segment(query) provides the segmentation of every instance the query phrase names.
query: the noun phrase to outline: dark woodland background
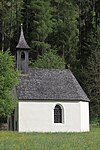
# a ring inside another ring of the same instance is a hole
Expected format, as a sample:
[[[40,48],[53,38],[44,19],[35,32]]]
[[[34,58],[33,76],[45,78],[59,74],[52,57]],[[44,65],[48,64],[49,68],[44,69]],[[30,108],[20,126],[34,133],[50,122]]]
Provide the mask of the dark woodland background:
[[[61,57],[65,59],[65,69],[70,68],[79,82],[90,99],[90,114],[91,118],[100,116],[100,0],[1,0],[0,3],[0,50],[5,51],[9,48],[13,56],[16,54],[16,46],[18,42],[20,33],[20,24],[23,23],[24,34],[27,42],[31,48],[30,53],[30,64],[34,63],[38,58],[39,55],[43,56],[45,52],[49,52],[51,48],[53,52],[57,54]]]

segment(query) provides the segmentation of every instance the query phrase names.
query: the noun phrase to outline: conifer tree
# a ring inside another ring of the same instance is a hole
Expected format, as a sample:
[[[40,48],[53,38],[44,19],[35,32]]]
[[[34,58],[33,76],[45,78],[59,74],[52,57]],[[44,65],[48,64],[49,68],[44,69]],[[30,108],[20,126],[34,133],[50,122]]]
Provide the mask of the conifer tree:
[[[50,2],[49,1],[41,0],[43,1],[37,0],[33,0],[35,1],[31,1],[31,15],[30,20],[31,22],[30,27],[32,30],[31,35],[30,33],[32,44],[32,49],[34,49],[34,51],[38,54],[36,55],[43,54],[46,49],[48,49],[49,46],[46,40],[48,36],[48,34],[52,32],[52,24],[53,26],[52,17],[52,9],[50,5]]]
[[[14,1],[10,0],[4,0],[0,1],[0,19],[1,17],[0,24],[0,46],[2,47],[0,47],[2,51],[7,50],[5,49],[10,48],[12,43],[11,42],[12,37],[13,39],[14,33],[17,29],[18,27],[18,23],[20,19],[21,15],[21,12],[22,0],[16,0],[18,1],[12,0]]]
[[[48,51],[44,52],[45,53],[41,56],[38,56],[37,60],[31,65],[35,68],[39,68],[54,69],[64,69],[65,67],[65,63],[64,59],[59,56],[56,52],[57,51],[53,50],[49,49]]]
[[[76,4],[70,0],[57,0],[59,1],[53,0],[51,3],[54,9],[54,13],[53,13],[55,24],[54,29],[49,39],[50,39],[50,43],[52,47],[57,49],[58,53],[64,57],[66,61],[67,62],[73,67],[76,62],[77,45],[78,43],[78,29],[77,24],[78,12],[78,8]]]

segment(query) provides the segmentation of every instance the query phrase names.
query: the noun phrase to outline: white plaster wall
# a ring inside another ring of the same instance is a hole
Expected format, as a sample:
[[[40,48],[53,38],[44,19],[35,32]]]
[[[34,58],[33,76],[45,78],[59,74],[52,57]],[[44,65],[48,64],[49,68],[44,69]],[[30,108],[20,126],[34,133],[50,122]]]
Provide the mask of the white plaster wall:
[[[22,132],[33,132],[31,131],[40,132],[74,132],[78,132],[82,131],[83,128],[83,126],[85,131],[85,126],[86,125],[82,126],[81,121],[83,122],[85,118],[84,116],[84,112],[83,114],[81,114],[82,112],[80,109],[81,106],[83,110],[84,109],[84,105],[83,105],[79,102],[41,102],[34,101],[32,102],[19,102],[19,131]],[[56,104],[59,104],[63,106],[64,112],[64,116],[63,123],[54,123],[54,108]],[[87,125],[86,126],[87,128]]]
[[[86,131],[84,132],[89,131],[89,103],[87,102],[82,102],[81,100],[80,104],[81,114],[81,131],[83,132]]]

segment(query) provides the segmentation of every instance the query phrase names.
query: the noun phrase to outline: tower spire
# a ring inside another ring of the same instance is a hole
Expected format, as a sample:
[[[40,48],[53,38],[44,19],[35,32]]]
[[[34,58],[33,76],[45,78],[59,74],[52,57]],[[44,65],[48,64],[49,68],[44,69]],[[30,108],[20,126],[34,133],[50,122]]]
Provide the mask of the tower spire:
[[[21,24],[21,31],[19,41],[16,47],[16,49],[30,49],[30,48],[27,43],[24,36],[23,29],[23,24]]]
[[[22,71],[22,73],[26,73],[24,74],[28,73],[28,69],[29,59],[29,50],[30,48],[27,43],[24,36],[23,30],[23,26],[21,23],[21,31],[19,41],[16,47],[17,55],[16,54],[17,58],[17,69]]]

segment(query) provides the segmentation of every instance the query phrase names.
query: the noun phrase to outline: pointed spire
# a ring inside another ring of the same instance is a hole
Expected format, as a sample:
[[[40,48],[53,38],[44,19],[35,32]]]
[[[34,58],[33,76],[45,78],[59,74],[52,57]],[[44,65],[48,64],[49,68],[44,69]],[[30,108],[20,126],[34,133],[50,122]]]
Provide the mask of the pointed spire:
[[[21,29],[20,38],[18,43],[16,47],[16,49],[30,49],[30,48],[27,43],[24,36],[23,29],[23,25],[21,23]]]

